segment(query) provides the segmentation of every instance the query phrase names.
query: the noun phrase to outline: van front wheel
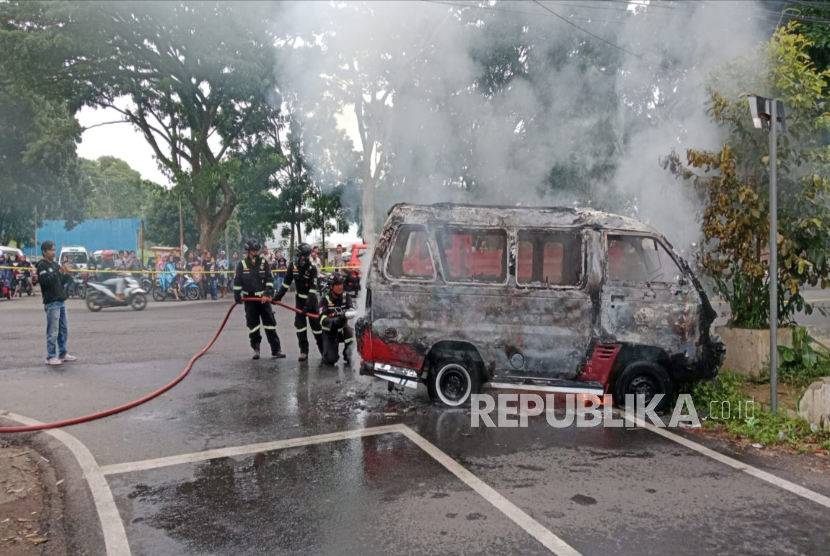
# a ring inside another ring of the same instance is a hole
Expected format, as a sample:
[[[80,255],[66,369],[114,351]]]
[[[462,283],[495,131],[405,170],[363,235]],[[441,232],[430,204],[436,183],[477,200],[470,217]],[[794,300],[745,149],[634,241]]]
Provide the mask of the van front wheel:
[[[476,369],[472,368],[465,362],[459,359],[452,358],[439,361],[430,372],[427,385],[430,399],[451,407],[463,406],[470,403],[471,395],[480,392],[480,381],[479,374]]]
[[[672,394],[672,382],[662,365],[648,361],[641,361],[630,364],[617,376],[613,392],[615,405],[619,407],[625,407],[625,395],[644,395],[645,403],[649,404],[655,395],[662,394],[663,397],[657,407],[657,411],[662,411],[666,406]]]

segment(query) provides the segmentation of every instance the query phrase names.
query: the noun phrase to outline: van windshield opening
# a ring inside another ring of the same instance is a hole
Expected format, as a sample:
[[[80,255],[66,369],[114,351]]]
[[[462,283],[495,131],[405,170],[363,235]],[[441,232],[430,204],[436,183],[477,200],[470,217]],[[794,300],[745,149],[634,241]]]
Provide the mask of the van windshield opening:
[[[88,264],[88,259],[87,254],[83,252],[63,252],[61,259],[74,264]]]
[[[502,283],[506,282],[506,256],[507,234],[502,230],[478,230],[445,228],[435,231],[444,270],[446,281],[467,282]]]

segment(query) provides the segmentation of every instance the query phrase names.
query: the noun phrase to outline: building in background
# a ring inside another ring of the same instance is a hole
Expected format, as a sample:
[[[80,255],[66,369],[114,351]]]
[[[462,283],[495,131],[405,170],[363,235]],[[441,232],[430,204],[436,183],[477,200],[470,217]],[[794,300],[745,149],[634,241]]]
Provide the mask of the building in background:
[[[95,251],[108,249],[121,250],[139,250],[139,238],[141,227],[141,218],[125,218],[121,219],[95,219],[84,221],[70,230],[65,230],[65,220],[47,220],[37,231],[37,244],[33,246],[26,246],[25,251],[28,256],[40,256],[40,245],[42,241],[49,240],[55,242],[59,252],[62,245],[83,246],[90,253]]]

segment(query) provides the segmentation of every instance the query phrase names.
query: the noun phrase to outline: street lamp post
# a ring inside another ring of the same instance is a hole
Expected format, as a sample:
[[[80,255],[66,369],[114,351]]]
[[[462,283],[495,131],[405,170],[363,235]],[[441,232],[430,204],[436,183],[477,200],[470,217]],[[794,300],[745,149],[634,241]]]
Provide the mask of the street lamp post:
[[[769,188],[770,204],[769,210],[770,216],[770,237],[769,241],[770,255],[769,263],[770,291],[770,374],[771,404],[773,414],[777,414],[778,400],[778,372],[777,329],[778,312],[777,247],[777,135],[779,125],[783,134],[787,131],[783,102],[750,95],[749,100],[751,114],[756,128],[770,130],[770,184]]]

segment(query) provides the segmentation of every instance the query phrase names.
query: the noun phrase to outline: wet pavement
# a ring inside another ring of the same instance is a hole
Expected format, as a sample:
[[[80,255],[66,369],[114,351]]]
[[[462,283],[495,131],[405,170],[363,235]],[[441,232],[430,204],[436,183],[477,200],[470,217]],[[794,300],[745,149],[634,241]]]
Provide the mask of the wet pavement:
[[[582,555],[827,554],[830,543],[830,509],[751,476],[645,430],[619,428],[553,429],[541,418],[531,418],[528,428],[474,429],[465,410],[446,410],[429,404],[425,390],[387,393],[386,383],[357,375],[356,369],[322,367],[315,353],[308,363],[299,363],[291,313],[278,309],[278,328],[288,359],[251,361],[241,308],[237,308],[224,334],[181,384],[158,399],[120,415],[66,429],[88,447],[101,466],[396,424],[405,425]],[[133,555],[288,554],[547,554],[551,551],[484,496],[402,433],[392,432],[151,468],[107,475]],[[72,417],[128,402],[161,386],[181,372],[191,355],[207,344],[228,307],[228,302],[150,303],[144,312],[118,309],[89,314],[81,301],[69,300],[70,348],[79,361],[52,369],[42,364],[44,316],[39,297],[0,305],[0,319],[14,325],[0,327],[0,408],[43,421]],[[769,464],[748,452],[729,455],[824,494],[830,494],[830,475],[805,472],[797,455],[791,465]]]

